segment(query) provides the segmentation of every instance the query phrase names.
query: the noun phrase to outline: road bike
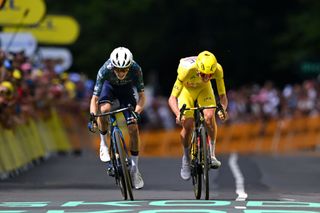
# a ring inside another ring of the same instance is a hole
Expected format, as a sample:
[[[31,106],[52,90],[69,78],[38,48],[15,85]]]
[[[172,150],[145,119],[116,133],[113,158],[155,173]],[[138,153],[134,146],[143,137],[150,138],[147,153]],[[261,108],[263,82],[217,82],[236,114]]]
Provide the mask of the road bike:
[[[209,198],[209,171],[211,163],[212,144],[210,142],[205,123],[204,114],[204,109],[216,109],[216,112],[220,111],[224,113],[221,103],[216,106],[208,107],[199,107],[196,101],[195,106],[187,109],[185,103],[180,110],[180,121],[184,112],[188,110],[194,111],[194,128],[192,132],[190,152],[191,160],[190,165],[193,188],[196,199],[201,199],[202,184],[202,180],[204,185],[203,187],[205,191],[205,199],[208,200]]]
[[[124,137],[124,136],[118,124],[116,117],[116,113],[121,113],[127,111],[132,115],[132,119],[137,118],[134,112],[133,107],[129,106],[128,107],[122,108],[112,111],[95,115],[94,116],[95,118],[100,117],[107,116],[108,120],[108,133],[110,136],[110,156],[114,171],[114,176],[116,183],[119,187],[124,200],[131,199],[129,200],[134,200],[132,189],[132,181],[130,173],[131,165],[131,160],[129,156],[128,151]]]

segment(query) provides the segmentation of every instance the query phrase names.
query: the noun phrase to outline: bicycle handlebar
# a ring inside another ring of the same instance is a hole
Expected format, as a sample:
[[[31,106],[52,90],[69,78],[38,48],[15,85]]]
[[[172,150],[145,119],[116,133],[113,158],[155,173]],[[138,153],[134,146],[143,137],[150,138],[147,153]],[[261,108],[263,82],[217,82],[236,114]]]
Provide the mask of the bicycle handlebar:
[[[130,112],[133,114],[133,118],[134,116],[136,120],[137,118],[138,117],[134,114],[136,113],[132,113],[133,111],[134,112],[134,111],[133,107],[130,105],[128,105],[128,107],[123,108],[108,112],[95,115],[92,116],[97,117],[99,117],[111,115],[125,111],[129,110],[128,111]]]
[[[217,106],[208,106],[198,107],[200,106],[194,107],[186,108],[186,104],[183,104],[183,105],[180,110],[180,115],[179,119],[181,122],[181,119],[184,113],[184,111],[189,110],[199,110],[201,111],[205,109],[217,109],[217,112],[220,111],[224,114],[225,114],[225,112],[220,102],[219,104],[218,102]]]

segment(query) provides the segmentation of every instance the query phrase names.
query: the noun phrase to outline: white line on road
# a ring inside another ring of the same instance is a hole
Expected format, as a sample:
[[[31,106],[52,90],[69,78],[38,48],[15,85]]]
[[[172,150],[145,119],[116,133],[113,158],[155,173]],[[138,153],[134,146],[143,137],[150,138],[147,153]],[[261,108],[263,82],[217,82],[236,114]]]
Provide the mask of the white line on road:
[[[236,192],[238,195],[236,201],[245,201],[248,196],[246,192],[245,193],[244,182],[244,178],[237,163],[238,156],[236,153],[232,153],[230,156],[229,161],[229,165],[231,169],[231,171],[235,179],[236,191]]]

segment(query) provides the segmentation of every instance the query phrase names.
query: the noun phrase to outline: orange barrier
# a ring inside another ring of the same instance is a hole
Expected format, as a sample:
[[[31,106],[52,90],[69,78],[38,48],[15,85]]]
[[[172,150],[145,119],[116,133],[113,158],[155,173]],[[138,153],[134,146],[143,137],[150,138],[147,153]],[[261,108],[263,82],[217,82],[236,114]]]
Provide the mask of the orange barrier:
[[[223,124],[218,127],[218,133],[216,151],[219,154],[235,152],[244,153],[266,153],[289,152],[305,149],[313,149],[317,146],[320,146],[320,116],[310,117],[293,118],[281,120],[271,120],[267,122],[260,122],[227,124]],[[177,157],[182,155],[182,146],[180,140],[180,129],[165,131],[166,130],[157,131],[141,131],[140,134],[141,139],[140,150],[141,156],[150,157]],[[96,149],[99,147],[100,137],[95,138]]]

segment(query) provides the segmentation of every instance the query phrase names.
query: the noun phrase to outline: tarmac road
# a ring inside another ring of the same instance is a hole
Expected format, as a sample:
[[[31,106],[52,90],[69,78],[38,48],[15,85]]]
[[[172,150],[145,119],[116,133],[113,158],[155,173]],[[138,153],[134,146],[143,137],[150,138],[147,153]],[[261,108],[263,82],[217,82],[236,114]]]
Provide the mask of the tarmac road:
[[[140,169],[145,182],[145,187],[141,190],[134,190],[135,202],[123,201],[120,192],[115,184],[115,180],[107,175],[103,164],[94,153],[87,151],[80,156],[67,155],[63,156],[53,156],[18,176],[0,181],[0,213],[37,212],[62,213],[67,212],[97,212],[101,213],[114,212],[141,212],[145,213],[164,212],[243,212],[247,213],[296,212],[306,213],[315,212],[320,212],[320,155],[316,153],[299,153],[288,155],[241,155],[235,154],[218,156],[222,163],[222,167],[218,170],[210,170],[210,201],[195,200],[192,188],[191,181],[183,181],[180,176],[181,159],[173,158],[140,158]]]

